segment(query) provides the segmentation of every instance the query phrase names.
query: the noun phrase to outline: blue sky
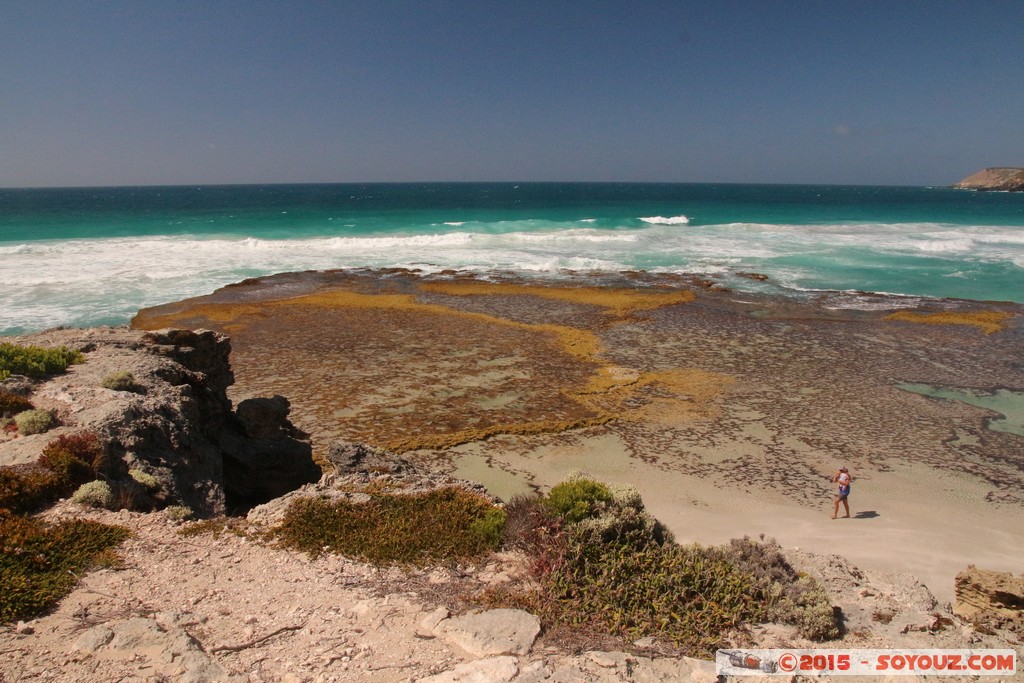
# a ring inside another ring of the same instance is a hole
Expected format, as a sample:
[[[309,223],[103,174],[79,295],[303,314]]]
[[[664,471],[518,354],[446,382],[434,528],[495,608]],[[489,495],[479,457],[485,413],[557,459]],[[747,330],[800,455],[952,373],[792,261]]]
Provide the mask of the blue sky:
[[[199,2],[0,0],[0,186],[459,180],[540,180],[905,184],[949,184],[985,166],[1024,164],[1024,2],[774,1],[643,2],[477,1]]]

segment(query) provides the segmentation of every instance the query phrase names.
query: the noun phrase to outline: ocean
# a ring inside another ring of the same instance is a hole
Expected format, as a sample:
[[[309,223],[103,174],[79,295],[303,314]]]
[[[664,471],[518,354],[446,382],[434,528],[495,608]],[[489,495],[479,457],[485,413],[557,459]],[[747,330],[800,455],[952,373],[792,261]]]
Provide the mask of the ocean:
[[[139,308],[204,294],[235,281],[278,272],[362,268],[408,268],[434,273],[449,270],[554,278],[630,270],[701,275],[739,292],[754,291],[803,299],[827,291],[888,293],[915,302],[923,297],[1024,302],[1024,193],[981,193],[947,188],[787,185],[589,183],[426,183],[25,189],[0,189],[0,335],[18,334],[61,325],[125,324]],[[845,306],[878,306],[877,297],[844,297]],[[742,273],[768,276],[761,282]]]

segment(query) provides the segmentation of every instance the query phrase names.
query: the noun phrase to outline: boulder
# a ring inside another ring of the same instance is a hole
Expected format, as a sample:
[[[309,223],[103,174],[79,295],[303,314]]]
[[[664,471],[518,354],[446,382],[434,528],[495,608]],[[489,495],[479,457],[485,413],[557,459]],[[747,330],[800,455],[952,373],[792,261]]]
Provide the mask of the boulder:
[[[246,435],[252,438],[270,438],[283,433],[293,435],[297,431],[288,418],[290,410],[290,403],[287,398],[279,395],[267,398],[251,398],[240,401],[235,410],[236,415]]]
[[[522,610],[510,609],[495,609],[481,612],[470,613],[444,620],[438,623],[434,630],[443,639],[461,648],[471,655],[478,658],[502,655],[525,655],[529,652],[540,631],[540,622],[537,617]]]
[[[509,656],[503,656],[462,663],[450,670],[436,675],[418,679],[418,683],[507,683],[513,680],[519,672],[517,658]]]
[[[224,668],[206,654],[197,642],[182,628],[175,626],[165,628],[152,619],[138,617],[97,625],[83,633],[70,648],[72,656],[89,656],[110,660],[136,661],[142,657],[161,675],[186,683],[233,680]]]

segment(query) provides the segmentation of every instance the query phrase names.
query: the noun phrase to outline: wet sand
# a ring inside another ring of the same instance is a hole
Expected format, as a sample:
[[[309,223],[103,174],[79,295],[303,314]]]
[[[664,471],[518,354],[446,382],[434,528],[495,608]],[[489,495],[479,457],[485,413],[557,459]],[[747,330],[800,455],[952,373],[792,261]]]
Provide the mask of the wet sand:
[[[422,278],[408,272],[346,273],[286,274],[229,287],[207,297],[142,311],[133,324],[139,327],[207,327],[233,336],[234,400],[280,392],[292,401],[294,420],[322,451],[333,438],[368,441],[483,482],[501,497],[552,485],[577,468],[606,481],[634,484],[654,514],[669,524],[681,541],[720,542],[736,536],[768,534],[788,546],[843,555],[866,567],[915,573],[942,599],[951,600],[953,576],[968,565],[1019,572],[1024,560],[1017,540],[1024,529],[1024,435],[989,427],[1001,416],[991,409],[905,390],[901,385],[922,385],[1020,401],[1024,387],[1022,306],[944,301],[907,311],[906,302],[870,296],[871,310],[844,309],[854,295],[823,296],[800,302],[716,291],[695,280],[634,274],[599,278],[582,276],[548,287],[507,278],[497,283],[457,277]],[[841,463],[855,476],[850,519],[831,520],[831,476]]]

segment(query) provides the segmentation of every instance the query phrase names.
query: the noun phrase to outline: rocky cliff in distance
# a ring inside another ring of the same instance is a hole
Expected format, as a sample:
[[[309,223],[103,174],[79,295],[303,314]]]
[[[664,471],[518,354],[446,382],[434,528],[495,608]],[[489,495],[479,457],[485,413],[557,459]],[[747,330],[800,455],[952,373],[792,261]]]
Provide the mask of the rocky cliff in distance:
[[[952,186],[957,189],[968,189],[980,191],[1024,191],[1024,168],[1012,167],[995,167],[985,169],[967,177]]]

